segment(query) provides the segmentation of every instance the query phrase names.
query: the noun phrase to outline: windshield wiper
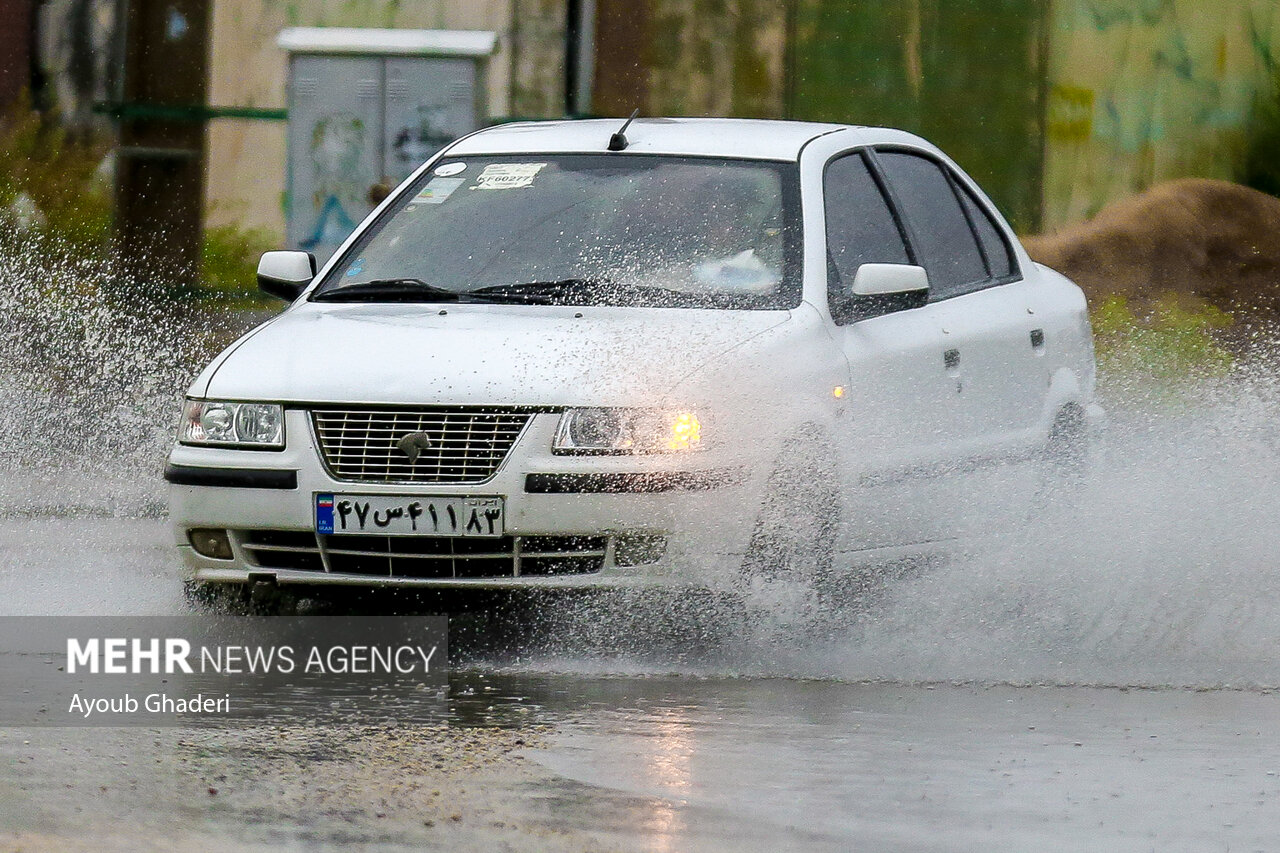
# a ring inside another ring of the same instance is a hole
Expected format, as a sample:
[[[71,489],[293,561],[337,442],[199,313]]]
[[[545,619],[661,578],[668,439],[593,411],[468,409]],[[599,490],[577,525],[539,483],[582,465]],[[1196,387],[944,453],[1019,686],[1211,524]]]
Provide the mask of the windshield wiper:
[[[571,304],[570,296],[594,295],[601,288],[610,286],[608,280],[602,279],[573,278],[554,281],[535,281],[482,287],[470,292],[471,296],[485,301],[526,303],[531,304]]]
[[[731,307],[733,301],[721,295],[690,292],[655,286],[619,284],[606,278],[574,278],[555,281],[536,281],[483,287],[472,291],[456,291],[436,286],[417,278],[393,278],[359,282],[322,291],[311,298],[317,302],[416,302],[508,303],[538,305],[595,305],[645,307]]]
[[[479,300],[558,305],[600,305],[666,307],[686,306],[691,303],[699,307],[714,305],[715,300],[706,295],[654,286],[634,285],[622,285],[605,278],[572,278],[556,281],[538,281],[486,287],[471,291],[469,295]]]
[[[459,302],[464,295],[456,291],[438,287],[416,278],[393,278],[359,282],[323,291],[313,296],[312,301],[327,302]]]

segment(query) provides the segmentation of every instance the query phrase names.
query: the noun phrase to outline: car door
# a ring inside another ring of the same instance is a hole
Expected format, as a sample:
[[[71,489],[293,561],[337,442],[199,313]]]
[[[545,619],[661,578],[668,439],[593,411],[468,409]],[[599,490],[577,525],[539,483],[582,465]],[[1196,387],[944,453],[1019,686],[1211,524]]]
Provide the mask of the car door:
[[[975,196],[946,165],[917,151],[881,150],[875,153],[875,165],[882,170],[890,192],[908,226],[910,239],[930,277],[933,314],[945,341],[943,359],[952,386],[949,403],[941,410],[951,441],[946,445],[947,463],[965,479],[956,512],[965,526],[988,523],[993,513],[1006,513],[1026,498],[1031,484],[1025,464],[1041,415],[1046,387],[1037,359],[1043,351],[1044,334],[1036,334],[1037,317],[1029,309],[1031,286],[1018,275],[1015,261],[992,218]]]
[[[838,438],[850,477],[847,492],[851,499],[840,550],[858,550],[936,540],[946,529],[942,523],[949,500],[945,482],[932,470],[950,439],[945,425],[953,387],[942,366],[944,339],[939,323],[933,318],[937,306],[903,310],[872,317],[861,317],[850,289],[858,268],[865,263],[915,263],[900,221],[896,217],[864,153],[856,151],[834,157],[826,166],[823,183],[828,267],[828,301],[838,341],[848,361],[850,373],[844,434]]]
[[[1022,451],[1038,442],[1050,371],[1045,367],[1056,359],[1044,357],[1052,350],[1047,344],[1051,314],[1038,284],[1023,275],[1007,234],[990,209],[990,203],[978,195],[961,176],[950,172],[953,185],[976,235],[991,277],[990,282],[964,295],[960,302],[970,301],[979,315],[1004,317],[988,338],[990,345],[1001,348],[999,355],[991,360],[994,365],[1010,364],[1014,366],[1006,378],[1012,386],[998,391],[990,410],[999,412],[1010,431],[1004,435],[1003,448],[1008,455],[1026,455]],[[993,302],[998,300],[999,307],[984,305],[984,297]]]

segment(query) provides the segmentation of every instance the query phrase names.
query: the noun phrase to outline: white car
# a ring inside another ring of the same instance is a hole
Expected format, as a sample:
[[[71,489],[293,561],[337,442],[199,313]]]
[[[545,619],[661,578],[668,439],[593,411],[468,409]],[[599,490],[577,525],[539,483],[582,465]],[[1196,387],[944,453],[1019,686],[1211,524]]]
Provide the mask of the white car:
[[[1094,400],[1094,360],[1085,297],[1068,279],[1032,261],[982,190],[939,150],[904,131],[825,124],[717,119],[639,119],[628,127],[602,120],[509,124],[474,133],[445,147],[379,206],[319,271],[305,252],[270,252],[258,268],[261,287],[292,302],[286,311],[229,346],[193,383],[166,472],[177,545],[196,585],[339,585],[473,590],[714,584],[744,577],[824,573],[945,540],[1029,501],[1047,448],[1079,449],[1103,414]]]

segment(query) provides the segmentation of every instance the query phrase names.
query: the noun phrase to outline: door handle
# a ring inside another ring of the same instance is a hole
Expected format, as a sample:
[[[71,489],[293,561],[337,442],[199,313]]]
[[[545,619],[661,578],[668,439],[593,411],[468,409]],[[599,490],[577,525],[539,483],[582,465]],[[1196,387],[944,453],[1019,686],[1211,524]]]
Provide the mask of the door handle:
[[[944,351],[943,356],[945,369],[949,372],[953,372],[959,369],[960,363],[960,354],[958,349],[952,348]]]
[[[1044,349],[1045,345],[1045,334],[1043,329],[1036,328],[1030,331],[1030,342],[1033,350],[1040,351]]]

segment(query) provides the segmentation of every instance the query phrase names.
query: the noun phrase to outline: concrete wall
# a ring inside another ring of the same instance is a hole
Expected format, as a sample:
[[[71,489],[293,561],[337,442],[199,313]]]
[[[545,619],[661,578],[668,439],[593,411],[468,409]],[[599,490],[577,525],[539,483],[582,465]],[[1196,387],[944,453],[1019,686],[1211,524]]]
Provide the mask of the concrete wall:
[[[593,111],[602,115],[626,115],[636,108],[649,115],[783,117],[785,107],[785,56],[787,4],[771,0],[652,0],[640,4],[629,0],[597,0],[597,35]]]
[[[789,64],[788,114],[793,118],[896,127],[918,133],[938,145],[974,176],[1017,227],[1035,229],[1040,214],[1042,73],[1044,58],[1044,0],[906,0],[888,5],[876,0],[797,0]]]
[[[1162,180],[1184,176],[1233,177],[1256,95],[1280,66],[1280,0],[906,0],[892,5],[870,0],[593,0],[596,40],[591,113],[622,116],[638,105],[647,114],[783,117],[895,125],[918,131],[943,147],[980,180],[1019,228],[1027,231],[1079,221],[1110,202]],[[491,116],[556,117],[564,113],[563,52],[566,0],[213,0],[211,105],[283,108],[286,56],[274,46],[280,28],[297,25],[490,29],[501,35],[488,77]],[[208,221],[258,226],[283,235],[284,123],[222,119],[209,125]]]
[[[62,121],[70,128],[93,128],[106,132],[111,126],[107,118],[93,112],[94,103],[114,100],[120,75],[117,47],[117,0],[45,0],[33,7],[37,20],[38,37],[34,46],[42,85],[41,101],[55,107]]]
[[[510,109],[511,11],[513,0],[221,0],[213,0],[209,104],[219,107],[284,108],[287,55],[275,45],[278,32],[288,26],[324,26],[491,30],[499,33],[499,45],[487,72],[490,115],[505,116]],[[208,132],[208,177],[206,193],[206,221],[212,225],[227,223],[265,229],[283,241],[285,174],[285,123],[280,121],[223,118],[210,121]]]
[[[771,0],[656,0],[652,5],[651,38],[649,56],[649,104],[643,105],[654,112],[693,115],[759,117],[782,117],[784,109],[785,6]]]
[[[1094,215],[1103,205],[1167,179],[1187,176],[1233,178],[1257,92],[1267,92],[1280,55],[1280,4],[1274,0],[1062,0],[1053,4],[1052,48],[1049,75],[1044,213],[1046,226],[1062,226]]]
[[[918,132],[942,146],[975,175],[1014,220],[1027,225],[1038,220],[1040,201],[1043,3],[1016,0],[908,0],[892,4],[866,0],[598,0],[599,19],[595,85],[597,113],[624,115],[637,105],[648,114],[772,117],[894,126]]]

